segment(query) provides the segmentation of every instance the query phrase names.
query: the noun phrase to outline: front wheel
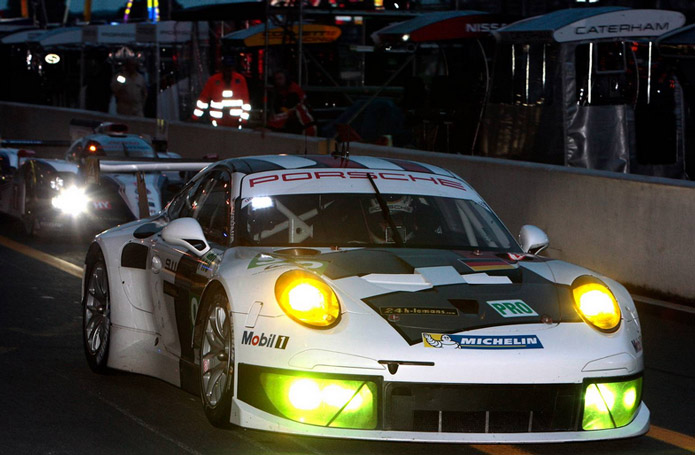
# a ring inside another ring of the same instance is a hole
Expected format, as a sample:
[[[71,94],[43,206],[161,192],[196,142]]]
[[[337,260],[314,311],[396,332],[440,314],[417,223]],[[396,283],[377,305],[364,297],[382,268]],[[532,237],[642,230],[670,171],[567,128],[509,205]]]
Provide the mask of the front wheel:
[[[199,339],[200,353],[199,372],[201,391],[201,399],[206,416],[213,425],[220,427],[225,427],[229,425],[230,414],[233,391],[234,369],[233,331],[227,297],[221,292],[217,292],[207,303],[204,308],[203,330]]]
[[[107,369],[111,323],[110,318],[110,296],[107,271],[104,260],[101,256],[89,269],[86,287],[83,300],[83,342],[86,359],[91,369],[98,373],[105,373]]]
[[[22,216],[21,219],[23,229],[23,233],[28,237],[36,237],[38,229],[38,221],[34,215],[29,213]]]

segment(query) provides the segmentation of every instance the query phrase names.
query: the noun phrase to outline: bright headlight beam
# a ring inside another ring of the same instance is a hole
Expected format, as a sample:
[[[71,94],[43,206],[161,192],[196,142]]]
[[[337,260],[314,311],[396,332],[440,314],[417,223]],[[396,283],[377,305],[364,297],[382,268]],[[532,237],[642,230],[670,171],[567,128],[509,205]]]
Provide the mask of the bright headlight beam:
[[[582,430],[596,430],[618,428],[629,424],[634,418],[639,408],[642,386],[642,378],[630,379],[632,380],[623,381],[588,384],[585,390]]]
[[[306,377],[273,373],[261,373],[259,380],[261,387],[272,406],[283,416],[294,421],[308,424],[339,428],[374,429],[377,423],[377,385],[371,381],[318,377]]]
[[[612,308],[612,302],[610,296],[598,290],[592,290],[581,295],[579,304],[583,313],[588,316],[597,316],[608,311]]]
[[[318,276],[302,270],[291,270],[281,275],[278,279],[275,286],[275,295],[280,308],[291,318],[298,322],[312,327],[327,328],[333,326],[338,320],[340,316],[340,304],[334,291]]]
[[[310,379],[301,379],[292,383],[289,389],[288,397],[291,404],[296,408],[302,410],[314,410],[320,406],[322,398],[321,390],[316,382]]]
[[[86,211],[89,200],[85,193],[84,189],[73,186],[63,190],[51,200],[52,206],[60,210],[64,213],[76,216]]]
[[[635,404],[637,395],[636,391],[634,387],[632,387],[627,390],[623,396],[623,403],[626,408],[632,408]]]
[[[340,408],[345,407],[346,412],[358,409],[362,406],[363,400],[360,394],[355,394],[354,390],[344,388],[338,385],[328,385],[321,391],[322,401],[330,406]]]
[[[307,283],[302,283],[291,289],[288,294],[290,306],[295,310],[300,311],[310,311],[322,307],[325,303],[323,296],[317,288]]]
[[[612,331],[620,324],[621,314],[620,309],[615,298],[609,289],[602,283],[583,277],[577,280],[584,280],[584,283],[580,282],[574,285],[572,290],[577,310],[584,320],[598,329],[604,331]]]

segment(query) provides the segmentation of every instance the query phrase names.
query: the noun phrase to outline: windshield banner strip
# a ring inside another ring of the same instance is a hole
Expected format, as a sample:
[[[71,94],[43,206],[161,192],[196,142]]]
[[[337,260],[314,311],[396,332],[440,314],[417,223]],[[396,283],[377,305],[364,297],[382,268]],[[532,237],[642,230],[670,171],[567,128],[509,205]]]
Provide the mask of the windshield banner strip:
[[[425,173],[402,171],[388,171],[380,170],[366,171],[343,169],[295,169],[283,171],[273,171],[249,175],[245,177],[242,183],[242,196],[246,197],[287,194],[350,193],[373,193],[373,189],[369,181],[369,176],[378,183],[380,189],[383,193],[425,195],[449,197],[479,201],[479,196],[463,181],[457,178]]]

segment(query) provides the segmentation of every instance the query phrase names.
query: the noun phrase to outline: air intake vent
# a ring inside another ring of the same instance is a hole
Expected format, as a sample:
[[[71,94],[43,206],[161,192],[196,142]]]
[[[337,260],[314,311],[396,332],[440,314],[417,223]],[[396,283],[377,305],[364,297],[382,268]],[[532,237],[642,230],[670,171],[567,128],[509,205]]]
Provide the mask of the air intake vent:
[[[479,306],[478,302],[476,300],[466,299],[452,299],[448,301],[463,314],[469,314],[476,315],[478,314]]]
[[[386,383],[385,390],[384,430],[456,433],[514,433],[560,431],[577,431],[580,411],[581,385],[577,384],[505,385],[460,385],[438,384]]]

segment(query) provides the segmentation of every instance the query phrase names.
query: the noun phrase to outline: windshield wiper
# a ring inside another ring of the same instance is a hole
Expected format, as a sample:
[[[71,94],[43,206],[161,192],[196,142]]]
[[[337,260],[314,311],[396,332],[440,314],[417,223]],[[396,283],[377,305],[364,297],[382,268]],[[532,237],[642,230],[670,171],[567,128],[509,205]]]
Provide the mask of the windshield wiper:
[[[389,208],[381,193],[373,179],[370,173],[367,173],[367,176],[374,190],[376,197],[381,209],[384,218],[392,232],[395,243],[400,247],[405,246],[399,232],[396,227],[391,217]],[[385,238],[386,241],[386,235]]]

